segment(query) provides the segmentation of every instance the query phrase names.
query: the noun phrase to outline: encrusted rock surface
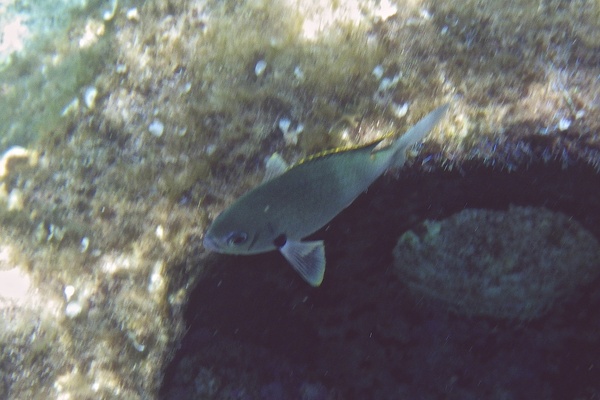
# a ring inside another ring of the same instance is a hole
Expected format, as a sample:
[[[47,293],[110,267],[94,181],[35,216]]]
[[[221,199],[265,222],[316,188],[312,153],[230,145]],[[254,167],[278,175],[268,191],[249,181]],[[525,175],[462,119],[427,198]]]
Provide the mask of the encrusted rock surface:
[[[550,311],[554,304],[569,299],[579,287],[593,281],[600,273],[600,242],[576,221],[561,213],[552,212],[544,208],[522,207],[511,207],[505,211],[496,211],[481,209],[467,209],[441,221],[426,221],[420,226],[403,234],[394,249],[395,270],[402,282],[407,284],[416,297],[437,300],[456,312],[468,316],[472,315],[526,320],[537,318]]]

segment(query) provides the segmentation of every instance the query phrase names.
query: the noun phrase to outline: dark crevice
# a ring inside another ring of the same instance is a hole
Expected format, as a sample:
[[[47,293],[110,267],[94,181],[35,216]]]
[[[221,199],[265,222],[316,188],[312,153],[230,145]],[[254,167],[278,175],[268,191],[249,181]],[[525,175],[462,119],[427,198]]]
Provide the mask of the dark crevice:
[[[600,338],[589,337],[589,332],[600,328],[600,282],[596,280],[582,289],[580,297],[568,301],[545,317],[525,323],[489,318],[468,318],[422,303],[410,295],[391,270],[392,251],[400,235],[426,219],[443,219],[466,208],[506,209],[512,205],[544,207],[573,217],[596,236],[600,238],[600,176],[590,168],[545,164],[514,172],[466,165],[459,171],[422,174],[407,167],[397,179],[391,175],[382,178],[323,229],[310,237],[326,241],[327,268],[322,286],[315,289],[305,284],[276,252],[257,256],[237,257],[214,255],[212,273],[199,284],[190,301],[186,315],[189,331],[165,378],[162,396],[171,399],[179,386],[194,385],[193,376],[186,381],[182,376],[182,366],[191,359],[195,368],[207,367],[223,380],[236,370],[251,368],[258,395],[249,394],[247,398],[260,398],[260,386],[274,379],[282,385],[284,394],[293,398],[302,382],[320,382],[332,393],[346,399],[358,394],[365,398],[392,399],[391,393],[401,393],[404,398],[461,398],[461,394],[474,393],[483,398],[504,389],[510,390],[511,398],[588,398],[600,392],[600,381],[593,365],[600,355]],[[227,353],[228,365],[221,365],[214,355],[217,350]],[[245,351],[232,359],[230,354]]]

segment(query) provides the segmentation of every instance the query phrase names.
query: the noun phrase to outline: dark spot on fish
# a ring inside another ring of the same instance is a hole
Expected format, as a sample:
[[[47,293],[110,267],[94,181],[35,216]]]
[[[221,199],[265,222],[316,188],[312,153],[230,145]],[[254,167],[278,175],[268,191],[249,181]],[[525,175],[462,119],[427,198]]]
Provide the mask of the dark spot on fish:
[[[281,248],[282,247],[286,244],[287,240],[287,238],[285,234],[280,234],[274,239],[273,243],[277,248]]]

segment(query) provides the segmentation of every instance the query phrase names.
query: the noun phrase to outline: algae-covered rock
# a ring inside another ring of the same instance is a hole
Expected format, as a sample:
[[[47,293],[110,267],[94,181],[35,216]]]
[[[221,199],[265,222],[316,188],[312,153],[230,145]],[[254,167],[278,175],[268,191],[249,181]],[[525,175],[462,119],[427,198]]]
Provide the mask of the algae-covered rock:
[[[467,209],[441,221],[425,221],[421,229],[407,232],[401,236],[394,250],[395,269],[402,281],[406,283],[415,295],[440,301],[457,313],[502,318],[531,319],[543,315],[557,302],[566,298],[574,292],[576,288],[597,277],[600,270],[600,245],[595,237],[573,219],[561,213],[555,213],[544,208],[522,207],[512,207],[507,211],[494,211],[479,209]]]
[[[549,0],[532,6],[525,1],[402,2],[382,0],[270,1],[157,0],[141,1],[62,0],[58,2],[0,1],[0,201],[0,398],[156,398],[166,368],[185,330],[183,316],[191,291],[207,272],[223,267],[223,258],[211,258],[201,247],[202,235],[211,219],[263,176],[263,160],[276,151],[292,163],[320,150],[367,143],[389,133],[397,136],[438,104],[451,103],[449,116],[427,140],[413,164],[413,170],[462,170],[463,163],[471,162],[511,171],[540,162],[583,163],[600,172],[599,53],[600,2]],[[365,373],[363,358],[387,367],[390,359],[404,359],[402,345],[410,340],[409,322],[374,323],[374,317],[361,317],[347,304],[321,319],[335,322],[318,331],[333,332],[324,376],[352,376],[357,365],[363,368],[358,379],[348,379],[346,398],[380,398],[398,371]],[[216,391],[212,381],[219,378],[217,398],[232,398],[226,391],[246,385],[237,371],[252,371],[270,363],[268,357],[240,356],[233,346],[231,362],[213,349],[202,365],[210,374],[194,371],[191,382],[198,394]],[[373,336],[369,326],[377,326],[383,341],[400,342],[395,354],[371,341],[367,352],[347,351],[340,343],[343,336],[360,338]],[[383,303],[380,289],[352,294],[366,315]],[[281,297],[292,297],[287,280],[285,292],[263,291],[268,304],[282,304]],[[297,398],[321,391],[294,380],[295,395],[270,398]],[[217,306],[210,296],[201,306],[224,315],[239,306]],[[341,286],[333,274],[336,256],[328,254],[332,285]],[[375,395],[352,392],[356,387],[380,389]],[[227,292],[234,303],[241,292]],[[246,337],[240,348],[255,346]],[[447,189],[436,192],[446,199]],[[258,279],[273,279],[268,273]]]

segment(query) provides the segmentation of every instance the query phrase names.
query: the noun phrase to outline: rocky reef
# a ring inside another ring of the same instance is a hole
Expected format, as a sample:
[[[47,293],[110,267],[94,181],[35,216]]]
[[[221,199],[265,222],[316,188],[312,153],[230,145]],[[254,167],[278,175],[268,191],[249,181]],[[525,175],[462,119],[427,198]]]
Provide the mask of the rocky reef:
[[[403,234],[394,249],[394,265],[401,281],[407,284],[417,298],[429,298],[440,302],[461,315],[516,319],[529,319],[538,318],[551,310],[556,301],[566,301],[583,285],[593,282],[599,274],[600,244],[596,238],[570,217],[541,208],[521,207],[511,207],[506,211],[467,209],[441,221],[424,221],[422,225]]]
[[[582,285],[579,298],[569,298],[530,324],[475,315],[468,319],[418,299],[397,275],[392,254],[397,238],[427,220],[444,220],[466,208],[507,210],[511,205],[541,207],[573,218],[598,239],[600,142],[599,70],[600,6],[596,1],[482,2],[358,0],[347,1],[175,0],[64,1],[48,6],[10,0],[0,5],[0,304],[0,398],[354,398],[589,398],[598,395],[596,368],[599,296],[597,279]],[[385,134],[401,134],[428,111],[443,103],[451,103],[447,118],[412,155],[407,167],[381,179],[317,236],[328,241],[328,268],[322,288],[308,289],[275,254],[239,258],[207,254],[200,242],[209,222],[234,199],[262,180],[265,159],[276,151],[291,163],[319,150],[366,143]]]

